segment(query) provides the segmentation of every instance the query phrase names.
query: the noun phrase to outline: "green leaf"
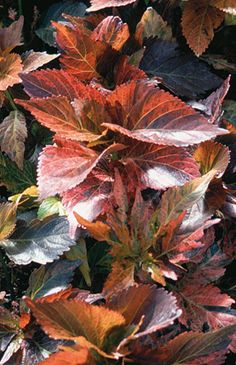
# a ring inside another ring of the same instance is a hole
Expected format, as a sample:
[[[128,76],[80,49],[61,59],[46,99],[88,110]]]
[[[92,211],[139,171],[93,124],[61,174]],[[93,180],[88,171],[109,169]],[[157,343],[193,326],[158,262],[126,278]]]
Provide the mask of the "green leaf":
[[[73,277],[74,271],[81,263],[81,260],[78,259],[74,261],[63,260],[59,260],[51,264],[47,264],[46,266],[41,266],[37,269],[32,272],[29,279],[29,286],[26,292],[27,296],[34,300],[41,297],[59,292],[60,291],[67,288]]]
[[[57,197],[51,197],[44,199],[42,203],[40,204],[37,215],[40,220],[41,220],[49,216],[57,214],[61,216],[64,215],[65,215],[65,211],[61,202],[59,198]]]
[[[226,100],[223,105],[224,115],[224,119],[231,123],[236,127],[236,101],[232,100]]]
[[[28,226],[20,225],[9,239],[1,241],[0,246],[4,248],[9,258],[17,264],[25,265],[34,262],[45,264],[54,260],[60,256],[63,252],[68,251],[69,247],[75,244],[75,241],[70,238],[68,232],[68,222],[66,217],[49,217],[42,221],[37,220],[33,220]]]
[[[18,193],[33,185],[36,185],[35,168],[34,164],[29,161],[25,160],[23,166],[22,170],[19,169],[15,163],[5,156],[0,152],[0,186],[2,185],[6,186],[9,191],[13,193]]]
[[[63,13],[75,16],[85,16],[86,6],[84,3],[71,0],[67,1],[62,1],[54,4],[50,6],[44,18],[43,22],[39,28],[35,32],[40,39],[51,46],[56,46],[54,35],[54,29],[51,25],[51,21],[63,21],[64,19],[62,15]]]

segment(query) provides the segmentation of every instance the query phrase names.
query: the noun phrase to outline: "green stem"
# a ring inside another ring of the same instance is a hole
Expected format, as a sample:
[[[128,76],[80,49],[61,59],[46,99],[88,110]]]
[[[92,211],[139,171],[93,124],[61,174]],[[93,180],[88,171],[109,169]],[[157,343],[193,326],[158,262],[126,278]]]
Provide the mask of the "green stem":
[[[15,104],[12,96],[9,90],[6,90],[5,92],[5,96],[9,102],[11,106],[13,109],[13,110],[17,111],[18,110]]]
[[[19,16],[23,15],[23,11],[22,2],[24,0],[18,0],[18,10]]]

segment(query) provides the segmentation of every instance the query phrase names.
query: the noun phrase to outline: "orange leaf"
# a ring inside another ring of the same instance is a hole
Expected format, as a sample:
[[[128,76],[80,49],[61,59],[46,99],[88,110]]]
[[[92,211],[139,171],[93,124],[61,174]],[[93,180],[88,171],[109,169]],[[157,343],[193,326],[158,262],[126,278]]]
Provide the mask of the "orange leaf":
[[[19,76],[19,74],[22,70],[22,66],[21,59],[19,55],[12,53],[14,54],[9,54],[5,57],[2,57],[2,59],[0,59],[0,91],[4,91],[9,87],[13,86],[13,85],[21,82],[21,80]]]
[[[208,141],[201,143],[196,150],[194,154],[194,157],[196,161],[200,164],[200,170],[202,174],[206,174],[207,173],[211,170],[213,169],[217,171],[217,177],[221,177],[223,174],[228,165],[230,158],[230,153],[228,147],[224,146],[219,143],[212,141]]]
[[[95,77],[99,77],[97,70],[101,57],[104,53],[107,47],[107,45],[101,42],[92,40],[85,30],[81,29],[74,29],[70,27],[57,23],[53,22],[53,26],[57,29],[56,40],[59,46],[64,52],[60,60],[66,70],[68,70],[72,75],[76,75],[80,80],[90,80]]]
[[[223,11],[231,14],[236,15],[236,4],[235,0],[210,0],[211,5],[216,7]]]
[[[75,212],[74,213],[75,217],[79,224],[85,227],[92,236],[93,237],[97,240],[100,241],[109,241],[110,235],[109,237],[110,228],[109,226],[100,221],[97,221],[93,223],[85,219],[79,215]]]
[[[78,338],[84,338],[85,342],[87,341],[101,349],[108,335],[114,328],[125,326],[125,318],[119,313],[103,307],[100,307],[75,300],[62,300],[62,299],[52,302],[33,302],[28,298],[24,298],[25,301],[28,307],[32,310],[33,314],[40,325],[41,325],[45,332],[55,339],[59,339],[78,340]]]
[[[186,3],[184,7],[182,19],[182,23],[183,33],[190,47],[194,52],[199,57],[208,47],[210,43],[214,36],[214,29],[218,28],[224,19],[224,14],[220,10],[213,7],[209,5],[209,0],[191,0]],[[214,3],[215,6],[215,0]]]

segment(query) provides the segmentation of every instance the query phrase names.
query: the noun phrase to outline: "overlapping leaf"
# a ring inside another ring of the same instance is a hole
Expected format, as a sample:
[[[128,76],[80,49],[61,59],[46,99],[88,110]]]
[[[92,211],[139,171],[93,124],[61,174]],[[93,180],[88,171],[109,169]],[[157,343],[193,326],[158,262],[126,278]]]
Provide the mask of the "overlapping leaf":
[[[40,67],[52,61],[58,57],[59,57],[59,54],[48,54],[45,52],[35,52],[32,50],[29,51],[24,53],[21,57],[22,57],[23,65],[23,73],[28,73],[38,69]]]
[[[11,235],[15,228],[16,222],[16,211],[17,205],[14,203],[3,203],[1,204],[0,205],[0,223],[1,221],[0,230],[0,241],[7,238]]]
[[[22,70],[23,68],[21,59],[19,55],[13,53],[0,58],[0,91],[4,91],[9,87],[13,86],[15,84],[19,83],[21,80],[19,76],[19,74]]]
[[[221,10],[231,14],[236,15],[236,5],[234,0],[210,0],[211,4],[213,5]]]
[[[158,39],[152,42],[146,49],[143,57],[141,61],[140,66],[149,76],[156,76],[162,79],[162,83],[171,91],[178,95],[193,99],[209,90],[215,89],[220,86],[222,81],[219,77],[212,73],[207,65],[199,60],[193,55],[182,51],[175,42],[169,42]]]
[[[117,87],[115,91],[108,95],[107,99],[111,106],[116,107],[115,114],[117,124],[103,123],[104,126],[114,131],[144,142],[166,145],[184,146],[194,144],[214,137],[219,134],[225,134],[228,132],[209,124],[205,118],[174,96],[145,82],[132,81],[128,84]]]
[[[23,26],[24,21],[24,17],[20,16],[18,20],[12,23],[9,27],[3,28],[0,29],[0,50],[2,51],[6,50],[9,52],[14,48],[19,45],[21,44],[21,34]]]
[[[91,6],[86,10],[90,12],[95,11],[97,11],[105,8],[110,7],[124,6],[135,2],[137,0],[112,0],[108,1],[100,0],[91,0]]]

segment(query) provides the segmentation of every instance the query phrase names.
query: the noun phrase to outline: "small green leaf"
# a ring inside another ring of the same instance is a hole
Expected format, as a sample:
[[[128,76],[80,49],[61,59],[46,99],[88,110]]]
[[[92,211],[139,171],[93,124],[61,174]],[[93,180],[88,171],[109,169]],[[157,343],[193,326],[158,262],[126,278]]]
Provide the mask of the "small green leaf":
[[[51,197],[44,199],[42,203],[40,204],[37,215],[40,220],[42,220],[47,217],[53,215],[57,214],[60,216],[65,215],[65,211],[61,202],[59,198],[55,197]]]

